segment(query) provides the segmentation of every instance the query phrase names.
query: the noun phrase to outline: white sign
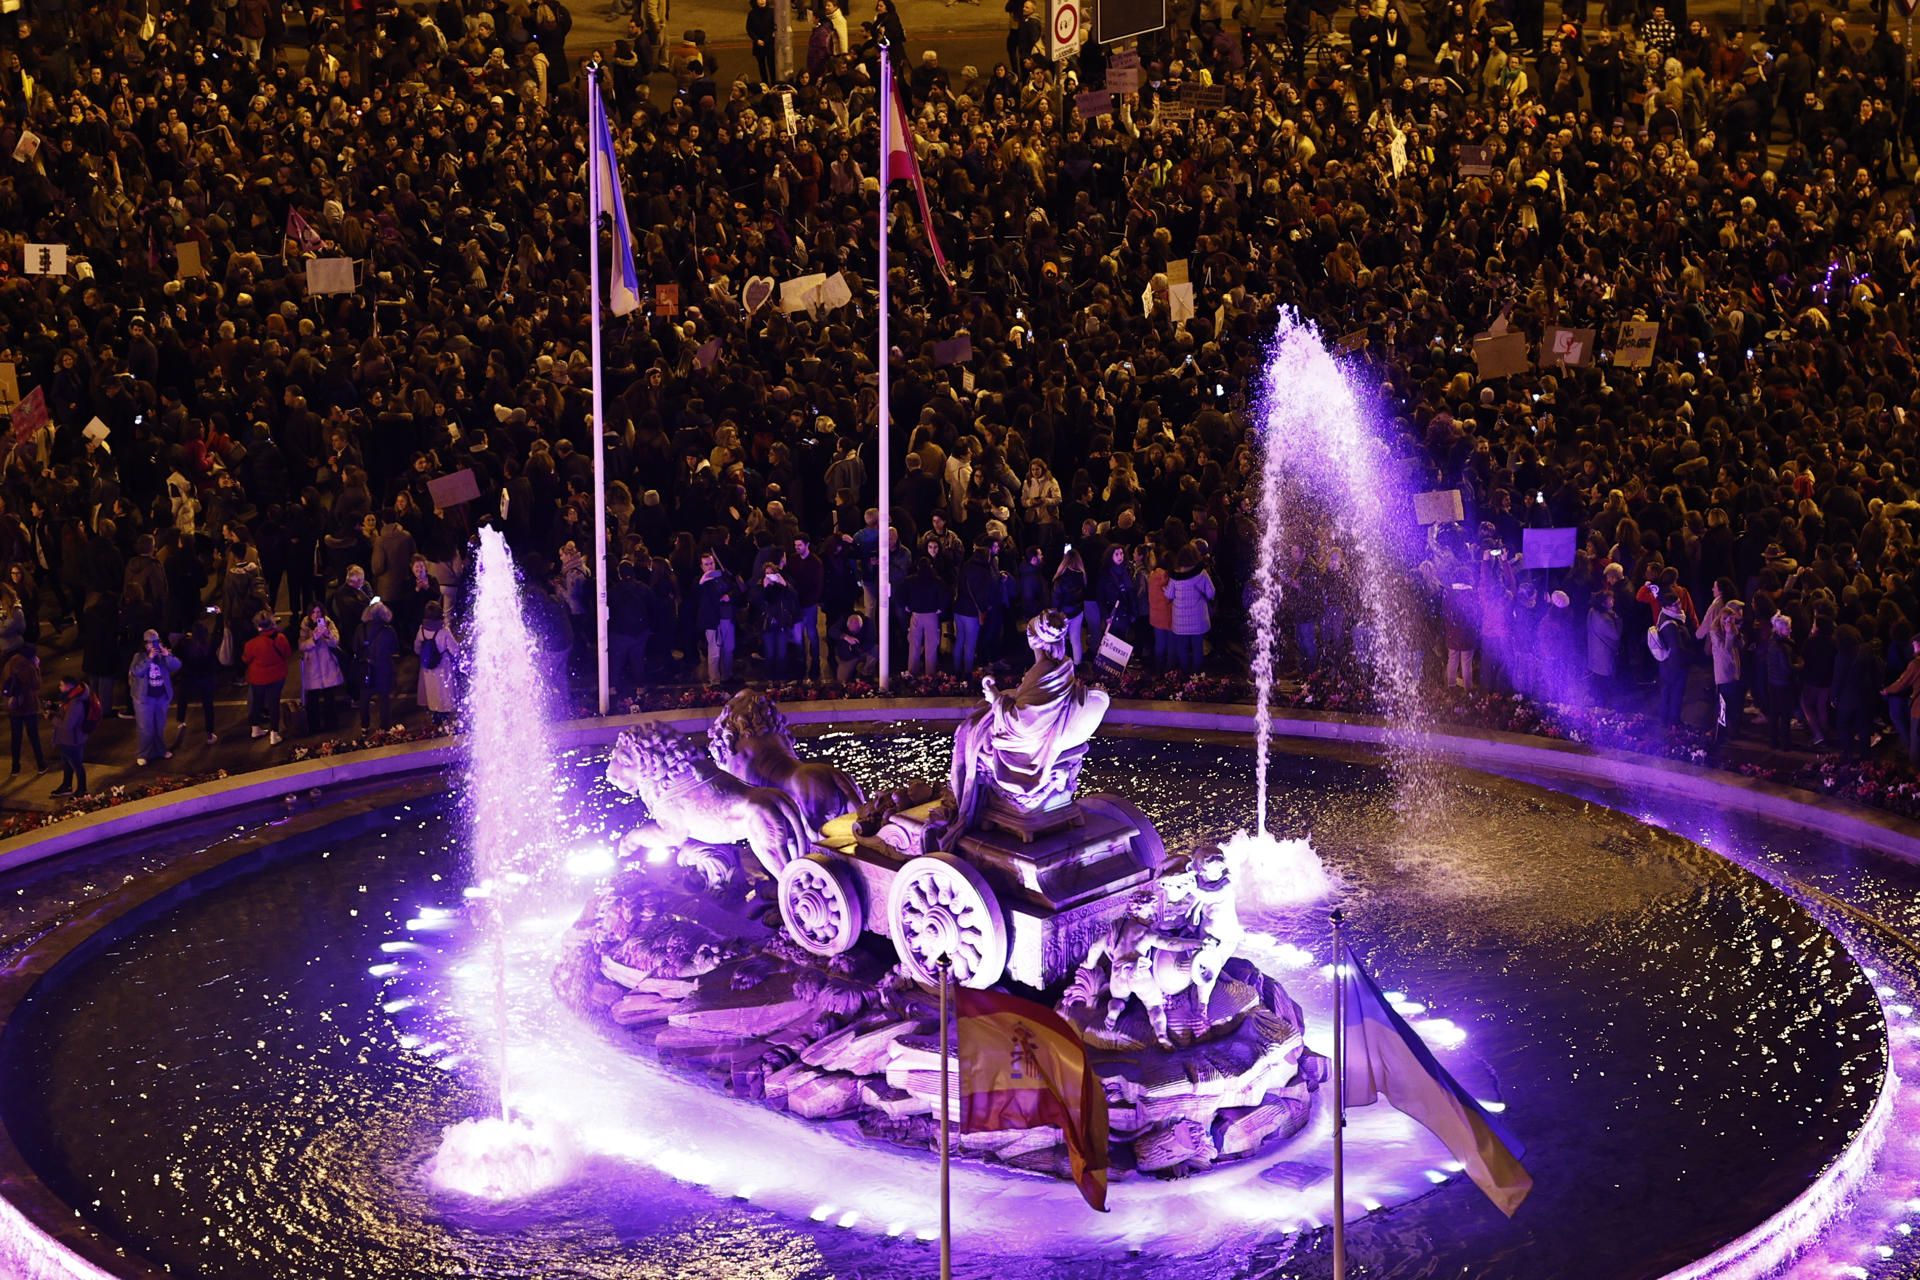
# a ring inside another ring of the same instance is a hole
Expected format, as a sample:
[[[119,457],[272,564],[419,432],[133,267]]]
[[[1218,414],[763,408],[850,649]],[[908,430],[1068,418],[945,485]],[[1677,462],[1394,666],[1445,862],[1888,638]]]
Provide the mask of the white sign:
[[[1132,645],[1109,631],[1103,634],[1096,654],[1095,665],[1101,669],[1117,675],[1124,671],[1130,662],[1133,652]]]
[[[24,248],[24,258],[23,269],[25,274],[63,276],[68,273],[67,256],[68,250],[66,244],[41,244],[27,243]]]
[[[311,258],[306,265],[307,292],[311,296],[340,293],[352,293],[355,289],[353,258],[339,257],[335,258]]]
[[[1074,55],[1085,40],[1085,16],[1081,8],[1083,0],[1049,0],[1048,57],[1057,62]]]
[[[780,287],[779,310],[789,314],[800,311],[810,311],[819,305],[821,290],[827,279],[824,273],[814,273],[782,281]]]

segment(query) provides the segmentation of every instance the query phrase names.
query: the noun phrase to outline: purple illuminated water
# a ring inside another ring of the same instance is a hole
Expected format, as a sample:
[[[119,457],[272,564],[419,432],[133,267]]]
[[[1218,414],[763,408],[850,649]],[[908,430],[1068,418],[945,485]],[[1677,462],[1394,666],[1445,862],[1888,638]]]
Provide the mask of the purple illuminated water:
[[[1403,547],[1412,516],[1384,440],[1374,431],[1345,371],[1323,343],[1317,330],[1290,308],[1283,308],[1269,353],[1260,411],[1261,478],[1252,665],[1256,694],[1256,835],[1267,835],[1271,702],[1281,609],[1295,549],[1299,547],[1360,614],[1353,619],[1353,653],[1394,727],[1394,755],[1404,762],[1426,719],[1419,690],[1420,656],[1407,599],[1408,578]],[[1326,599],[1307,601],[1304,611],[1322,616],[1323,650],[1340,638]],[[1404,785],[1410,770],[1397,770]]]

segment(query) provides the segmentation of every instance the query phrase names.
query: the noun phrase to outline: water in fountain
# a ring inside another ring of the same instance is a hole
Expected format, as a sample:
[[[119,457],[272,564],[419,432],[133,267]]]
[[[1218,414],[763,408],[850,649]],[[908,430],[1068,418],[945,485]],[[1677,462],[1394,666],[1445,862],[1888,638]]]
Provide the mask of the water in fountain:
[[[1419,655],[1407,613],[1410,514],[1384,439],[1376,433],[1344,370],[1311,326],[1290,309],[1283,309],[1268,356],[1259,435],[1261,474],[1252,671],[1256,692],[1256,839],[1268,838],[1268,766],[1272,728],[1271,699],[1282,609],[1297,550],[1322,563],[1327,595],[1304,602],[1303,609],[1322,618],[1322,657],[1350,623],[1356,672],[1368,681],[1390,725],[1399,781],[1407,781],[1407,749],[1418,739],[1423,710],[1419,687]]]
[[[486,933],[491,982],[498,1114],[466,1121],[449,1128],[430,1170],[437,1186],[495,1199],[524,1196],[565,1177],[567,1144],[554,1134],[514,1115],[508,1058],[510,1037],[507,1010],[507,934],[536,910],[540,887],[556,856],[554,754],[546,732],[551,697],[522,608],[520,578],[502,533],[482,530],[462,700],[464,712],[467,826],[474,887],[469,892],[476,918]]]

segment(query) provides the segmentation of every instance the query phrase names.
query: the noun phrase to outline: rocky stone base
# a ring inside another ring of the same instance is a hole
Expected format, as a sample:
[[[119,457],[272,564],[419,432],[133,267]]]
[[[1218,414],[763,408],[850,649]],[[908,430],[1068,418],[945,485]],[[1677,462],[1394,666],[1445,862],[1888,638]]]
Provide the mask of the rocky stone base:
[[[850,1121],[864,1138],[926,1150],[935,1147],[939,1078],[936,998],[898,973],[890,947],[872,938],[828,962],[808,954],[785,938],[770,900],[737,883],[717,896],[681,879],[673,868],[623,871],[601,891],[577,923],[553,977],[563,1001],[597,1019],[635,1050],[705,1081],[718,1090],[811,1121]],[[1140,1010],[1133,1007],[1112,1034],[1090,1036],[1090,1049],[1109,1098],[1113,1171],[1178,1177],[1253,1154],[1305,1127],[1327,1064],[1305,1048],[1300,1008],[1271,977],[1238,958],[1228,963],[1207,1010],[1171,1008],[1177,1048],[1159,1050]],[[959,1155],[1067,1178],[1067,1152],[1059,1129],[954,1135]]]

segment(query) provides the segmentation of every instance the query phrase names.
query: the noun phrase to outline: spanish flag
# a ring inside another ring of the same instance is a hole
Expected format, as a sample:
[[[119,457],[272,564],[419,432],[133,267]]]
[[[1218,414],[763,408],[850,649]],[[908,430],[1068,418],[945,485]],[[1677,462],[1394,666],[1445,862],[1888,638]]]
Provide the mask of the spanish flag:
[[[1074,1180],[1090,1206],[1105,1213],[1108,1163],[1108,1111],[1104,1090],[1089,1061],[1084,1043],[1075,1029],[1045,1006],[995,992],[962,988],[957,991],[957,1032],[961,1132],[976,1132],[1056,1126],[1063,1130],[1069,1149]]]
[[[1342,985],[1344,996],[1343,1105],[1350,1107],[1370,1105],[1380,1096],[1433,1133],[1465,1167],[1468,1176],[1501,1211],[1511,1218],[1528,1194],[1533,1182],[1520,1160],[1525,1151],[1440,1064],[1422,1040],[1391,1005],[1349,947],[1342,945],[1347,968]]]

